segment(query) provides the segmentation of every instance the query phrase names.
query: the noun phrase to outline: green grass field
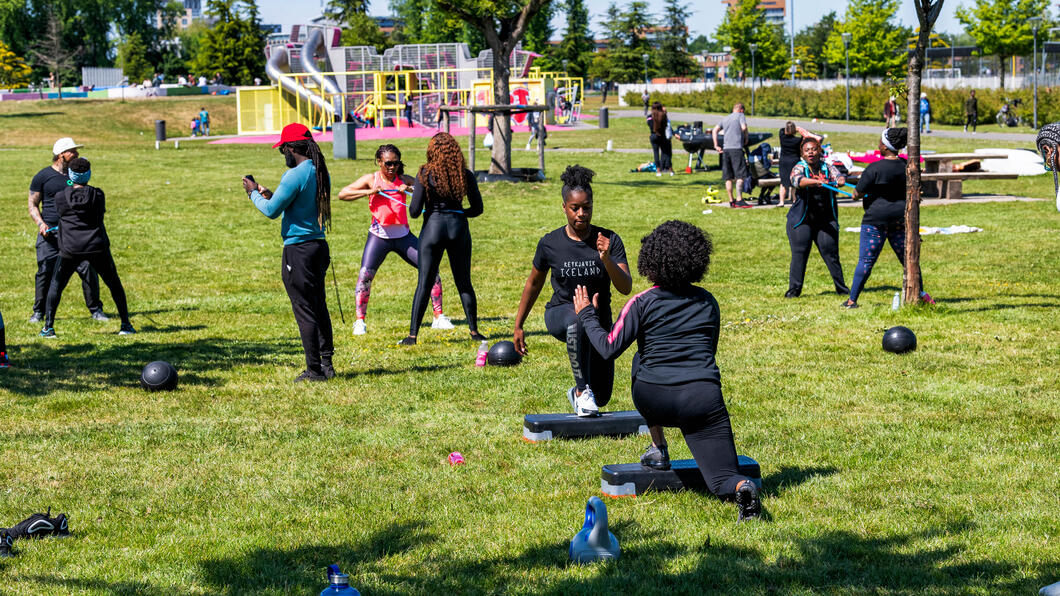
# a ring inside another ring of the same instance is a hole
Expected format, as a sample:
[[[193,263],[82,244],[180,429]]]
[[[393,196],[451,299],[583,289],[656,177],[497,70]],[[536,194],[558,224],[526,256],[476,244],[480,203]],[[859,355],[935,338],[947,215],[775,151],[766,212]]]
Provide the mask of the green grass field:
[[[304,388],[290,383],[304,365],[290,306],[281,284],[279,223],[260,216],[239,188],[246,172],[273,188],[283,170],[283,159],[270,147],[185,143],[155,151],[151,123],[196,112],[202,101],[0,103],[0,186],[5,189],[0,224],[0,299],[14,368],[0,373],[0,527],[48,507],[69,514],[74,538],[17,544],[19,557],[0,560],[0,592],[15,594],[316,594],[326,585],[324,566],[338,562],[362,594],[980,594],[1027,594],[1060,579],[1060,420],[1060,220],[1053,203],[1052,177],[968,184],[967,190],[1045,198],[1042,202],[963,204],[923,208],[922,224],[981,226],[981,234],[924,237],[922,271],[938,307],[889,310],[902,275],[892,255],[882,256],[856,311],[841,310],[820,258],[812,257],[802,299],[784,300],[789,254],[782,209],[701,212],[704,185],[720,183],[718,172],[662,179],[628,172],[644,155],[549,152],[545,184],[484,186],[485,214],[471,223],[481,330],[495,340],[508,338],[536,241],[562,223],[558,175],[564,165],[578,162],[598,171],[594,223],[614,228],[628,245],[636,292],[648,284],[634,272],[640,237],[672,217],[691,221],[713,234],[717,252],[705,285],[721,302],[723,326],[718,358],[739,451],[762,463],[766,521],[737,525],[735,506],[694,492],[607,501],[611,526],[624,551],[615,564],[569,566],[566,545],[581,525],[585,501],[599,492],[601,465],[636,461],[648,441],[641,437],[530,444],[520,438],[524,414],[565,410],[570,377],[563,346],[545,333],[541,299],[526,326],[531,353],[519,368],[478,370],[447,264],[443,264],[446,310],[459,327],[453,332],[423,331],[415,349],[394,346],[406,334],[415,272],[392,256],[374,280],[367,337],[351,336],[356,275],[369,220],[366,204],[335,202],[331,248],[348,324],[341,324],[332,288],[328,298],[336,328],[336,380]],[[34,228],[25,211],[29,179],[48,162],[51,142],[64,134],[87,142],[95,183],[108,193],[108,229],[139,335],[117,337],[118,324],[90,320],[75,282],[67,289],[56,326],[60,338],[45,342],[28,321],[33,297]],[[550,134],[550,147],[648,147],[642,121],[614,120],[612,129]],[[181,371],[178,392],[148,395],[137,384],[144,363],[168,359]],[[900,323],[917,331],[920,348],[899,357],[880,350],[881,330]],[[358,161],[330,162],[335,188],[373,169],[371,144],[361,143]],[[215,132],[234,132],[234,99],[210,99]],[[617,361],[614,409],[630,409],[628,352]],[[856,262],[857,234],[843,233],[839,247],[848,281]],[[928,139],[928,150],[1007,146],[981,138],[971,142]],[[831,135],[837,149],[873,148],[874,135]],[[403,141],[404,161],[417,168],[427,144]],[[690,457],[676,430],[669,432],[674,458]],[[843,208],[840,226],[858,226],[860,208]],[[468,464],[453,469],[442,461],[450,451],[462,451]],[[519,151],[514,165],[533,165],[537,156]]]

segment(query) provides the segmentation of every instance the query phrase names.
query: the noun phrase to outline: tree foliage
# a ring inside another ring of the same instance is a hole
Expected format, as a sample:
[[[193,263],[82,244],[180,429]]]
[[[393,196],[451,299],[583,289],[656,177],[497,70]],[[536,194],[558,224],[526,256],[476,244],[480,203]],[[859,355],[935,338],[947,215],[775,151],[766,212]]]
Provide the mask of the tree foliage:
[[[382,32],[375,20],[367,14],[353,12],[343,23],[341,38],[341,44],[351,46],[373,46],[380,52],[393,45],[391,38]]]
[[[836,13],[832,11],[823,16],[819,21],[805,28],[796,34],[794,41],[798,58],[799,47],[804,48],[804,53],[812,58],[817,65],[817,77],[826,78],[827,60],[823,60],[824,48],[836,22]],[[804,72],[809,75],[809,68],[804,68]]]
[[[215,22],[204,34],[198,51],[192,61],[192,68],[196,73],[209,77],[219,72],[227,84],[252,85],[254,77],[261,77],[264,72],[264,47],[265,37],[260,27],[257,5],[255,0],[208,0],[206,13]]]
[[[689,54],[687,22],[691,15],[687,4],[683,4],[678,0],[665,0],[661,28],[659,35],[660,41],[657,61],[659,70],[666,76],[688,76],[698,72],[698,66]]]
[[[347,23],[356,15],[367,15],[369,0],[329,0],[324,11],[325,16],[339,23]]]
[[[556,51],[557,60],[567,60],[567,71],[573,76],[585,76],[589,74],[590,66],[594,58],[593,53],[595,45],[589,27],[589,12],[583,0],[565,0],[559,8],[565,13],[567,26],[562,39]]]
[[[725,18],[719,26],[715,36],[720,43],[731,48],[733,59],[729,69],[733,71],[743,71],[746,77],[751,75],[752,66],[750,43],[757,43],[754,62],[756,76],[767,78],[782,78],[787,71],[789,59],[782,27],[767,23],[764,12],[758,9],[758,0],[741,0],[736,6],[726,12]]]
[[[128,78],[131,83],[137,83],[146,79],[151,79],[154,71],[153,65],[146,60],[146,47],[138,33],[131,33],[123,38],[119,43],[117,49],[117,59],[116,64]]]
[[[689,43],[688,49],[691,54],[701,54],[709,52],[718,52],[722,51],[722,45],[715,40],[710,39],[705,35],[701,34]]]
[[[24,59],[16,54],[2,41],[0,41],[0,86],[8,88],[20,87],[29,83],[31,79],[31,69]]]
[[[844,18],[835,24],[825,45],[824,57],[831,64],[836,65],[841,70],[845,70],[845,55],[841,34],[850,33],[849,55],[851,75],[866,78],[870,76],[884,76],[889,71],[900,69],[906,63],[905,42],[910,32],[896,23],[896,16],[901,4],[900,0],[850,0]]]
[[[73,69],[76,57],[80,52],[80,48],[68,45],[64,39],[63,25],[59,16],[54,13],[49,13],[46,29],[42,37],[33,44],[30,54],[34,62],[41,66],[52,79],[52,83],[58,90],[58,97],[62,100],[62,81],[73,77]]]
[[[963,6],[957,8],[956,16],[980,48],[983,54],[999,56],[999,69],[1002,89],[1004,85],[1006,61],[1012,56],[1026,55],[1032,52],[1033,46],[1032,26],[1028,19],[1035,16],[1040,17],[1046,16],[1049,0],[976,0],[971,9]]]
[[[632,0],[625,10],[621,10],[613,3],[609,5],[602,24],[608,40],[606,56],[607,64],[606,70],[612,78],[610,80],[621,83],[642,82],[645,77],[645,65],[643,56],[648,55],[649,78],[652,73],[658,74],[658,67],[655,61],[656,53],[647,36],[655,26],[646,2],[638,0]]]
[[[464,20],[439,10],[436,0],[390,0],[390,9],[401,23],[391,37],[392,44],[417,44],[462,42],[468,44],[471,54],[476,55],[486,47],[484,38],[480,31]]]

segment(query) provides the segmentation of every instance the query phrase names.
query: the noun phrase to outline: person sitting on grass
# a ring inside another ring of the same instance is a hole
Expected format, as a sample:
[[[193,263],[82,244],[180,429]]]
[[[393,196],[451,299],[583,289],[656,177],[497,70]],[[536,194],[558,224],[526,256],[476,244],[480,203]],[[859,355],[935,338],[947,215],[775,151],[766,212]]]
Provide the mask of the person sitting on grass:
[[[861,224],[859,250],[859,258],[852,281],[849,297],[841,306],[848,309],[858,308],[857,301],[883,248],[884,242],[889,242],[899,261],[904,267],[905,257],[905,246],[906,160],[899,157],[898,153],[907,145],[907,128],[888,128],[882,134],[878,149],[884,158],[869,165],[863,172],[853,193],[854,200],[862,199],[865,212]],[[922,277],[919,300],[933,305],[935,300],[922,288]]]
[[[105,196],[101,189],[88,185],[91,175],[91,164],[87,159],[79,157],[70,162],[68,175],[71,183],[66,191],[58,193],[55,198],[55,204],[59,219],[59,244],[60,258],[47,298],[44,327],[40,333],[40,337],[55,338],[54,321],[62,292],[82,261],[88,261],[110,291],[121,320],[119,335],[127,335],[136,333],[130,321],[125,290],[119,277],[110,249],[109,237],[104,226]]]
[[[760,498],[752,480],[739,474],[737,457],[730,420],[722,395],[719,370],[715,358],[720,330],[719,304],[709,291],[695,285],[707,273],[713,248],[710,236],[690,223],[672,220],[662,224],[642,239],[637,265],[638,272],[652,282],[652,287],[636,295],[624,306],[618,319],[609,331],[601,325],[597,309],[599,296],[580,284],[575,290],[573,307],[594,349],[604,358],[615,359],[635,341],[639,350],[632,363],[632,395],[634,404],[649,426],[652,442],[641,460],[643,466],[668,471],[670,463],[663,427],[679,427],[710,491],[720,498],[736,498],[739,521],[758,518],[762,512]]]

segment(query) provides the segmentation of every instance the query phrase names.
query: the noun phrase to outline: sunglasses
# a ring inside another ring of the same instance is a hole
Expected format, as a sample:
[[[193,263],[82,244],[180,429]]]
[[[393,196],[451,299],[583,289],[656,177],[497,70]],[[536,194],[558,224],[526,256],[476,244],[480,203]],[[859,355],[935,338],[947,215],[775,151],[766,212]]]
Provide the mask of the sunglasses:
[[[386,162],[382,162],[384,166],[389,167],[397,167],[403,165],[403,161],[384,161]]]

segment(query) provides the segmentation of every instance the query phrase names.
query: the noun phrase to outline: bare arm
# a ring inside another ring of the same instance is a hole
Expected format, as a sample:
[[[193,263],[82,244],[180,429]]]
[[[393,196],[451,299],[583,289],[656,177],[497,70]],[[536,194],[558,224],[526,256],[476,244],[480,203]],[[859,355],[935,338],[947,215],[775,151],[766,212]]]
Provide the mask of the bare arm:
[[[518,308],[513,333],[513,341],[517,351],[524,355],[528,353],[525,341],[523,326],[544,285],[548,272],[538,270],[533,266],[524,287]]]
[[[49,235],[48,228],[42,217],[40,210],[40,206],[42,199],[42,194],[37,191],[30,191],[28,197],[28,211],[30,216],[36,224],[40,235],[45,237]]]
[[[342,189],[338,195],[339,199],[345,201],[353,201],[373,194],[376,190],[372,186],[374,175],[370,174],[366,174],[356,180]]]
[[[711,132],[713,143],[715,150],[720,152],[722,150],[718,146],[718,133],[720,129],[720,123],[711,130]]]
[[[811,138],[819,142],[823,141],[823,137],[819,135],[813,133],[801,127],[797,127],[797,131],[802,137],[807,138]]]

